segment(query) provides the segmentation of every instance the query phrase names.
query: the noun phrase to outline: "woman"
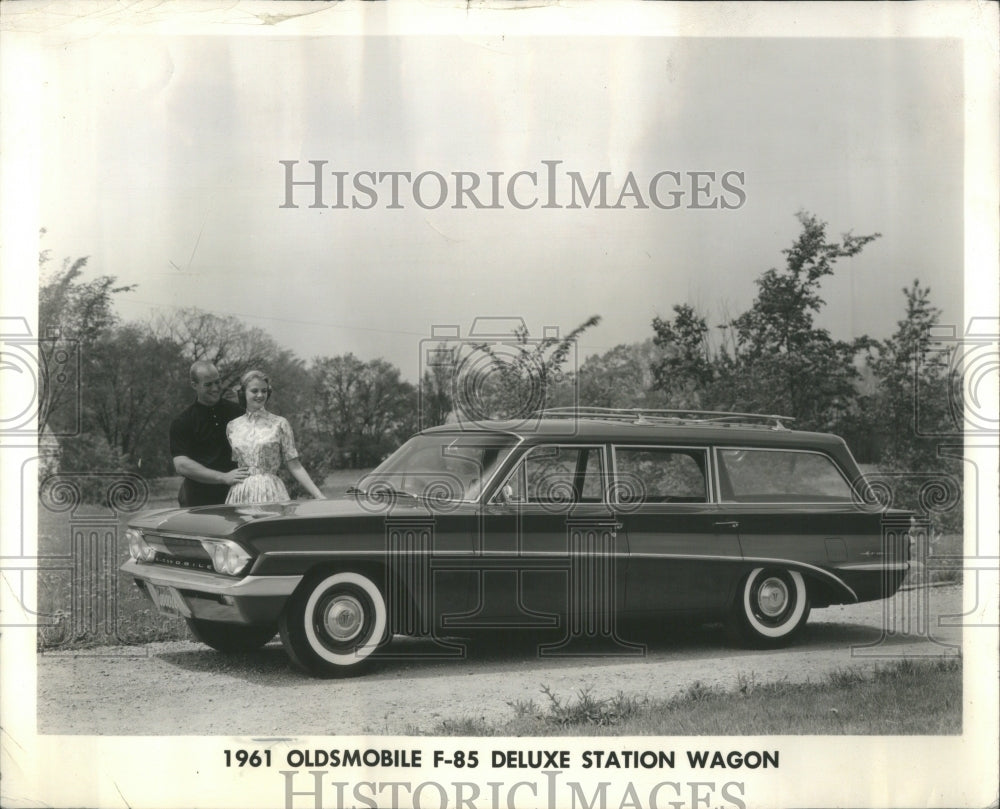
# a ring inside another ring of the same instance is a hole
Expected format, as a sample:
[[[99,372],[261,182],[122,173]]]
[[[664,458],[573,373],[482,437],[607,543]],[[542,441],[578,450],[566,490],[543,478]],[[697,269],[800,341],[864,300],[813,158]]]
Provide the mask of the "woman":
[[[286,488],[276,473],[283,462],[293,476],[313,497],[320,499],[324,497],[299,460],[291,428],[286,419],[268,412],[265,406],[270,397],[271,389],[267,375],[258,370],[251,370],[242,376],[239,391],[241,404],[245,405],[246,413],[227,424],[226,433],[233,451],[233,457],[239,466],[249,469],[249,477],[231,486],[226,499],[226,504],[239,504],[277,502],[290,499]]]

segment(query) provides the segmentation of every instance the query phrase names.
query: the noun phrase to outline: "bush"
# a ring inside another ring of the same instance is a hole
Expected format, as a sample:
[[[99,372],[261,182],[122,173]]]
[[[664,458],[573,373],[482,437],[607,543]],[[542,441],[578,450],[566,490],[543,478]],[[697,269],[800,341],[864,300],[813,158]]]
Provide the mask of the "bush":
[[[909,510],[927,519],[934,537],[949,534],[961,534],[963,530],[964,496],[963,471],[958,463],[948,458],[922,463],[918,460],[911,463],[892,461],[884,462],[871,477],[887,493],[882,499],[893,508]],[[913,472],[914,469],[933,469],[933,472]]]
[[[306,426],[301,428],[289,418],[293,428],[296,447],[299,453],[299,460],[317,486],[321,486],[324,480],[335,465],[328,445],[316,431]],[[283,465],[278,473],[291,497],[296,499],[310,496]]]
[[[64,438],[61,442],[58,473],[50,475],[43,475],[40,485],[43,497],[49,497],[55,502],[71,501],[107,506],[115,499],[122,498],[129,500],[138,495],[137,477],[130,472],[127,459],[120,451],[110,445],[103,436],[89,433]]]

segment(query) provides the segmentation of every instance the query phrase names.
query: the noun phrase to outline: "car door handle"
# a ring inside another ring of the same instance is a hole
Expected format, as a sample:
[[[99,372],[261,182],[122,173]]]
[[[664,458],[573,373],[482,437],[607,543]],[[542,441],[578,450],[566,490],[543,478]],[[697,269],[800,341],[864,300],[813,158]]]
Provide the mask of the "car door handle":
[[[739,521],[718,521],[714,523],[715,527],[738,528],[739,526]]]

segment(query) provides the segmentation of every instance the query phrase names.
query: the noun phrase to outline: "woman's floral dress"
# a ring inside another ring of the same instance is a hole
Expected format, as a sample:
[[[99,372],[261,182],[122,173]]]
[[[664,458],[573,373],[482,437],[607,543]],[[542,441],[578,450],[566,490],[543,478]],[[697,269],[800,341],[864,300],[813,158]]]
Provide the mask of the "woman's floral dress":
[[[231,487],[226,498],[226,504],[245,504],[286,501],[290,499],[286,488],[276,473],[283,463],[298,457],[291,427],[286,419],[263,410],[259,410],[234,419],[227,426],[227,436],[233,451],[233,458],[239,466],[249,468],[250,476]]]

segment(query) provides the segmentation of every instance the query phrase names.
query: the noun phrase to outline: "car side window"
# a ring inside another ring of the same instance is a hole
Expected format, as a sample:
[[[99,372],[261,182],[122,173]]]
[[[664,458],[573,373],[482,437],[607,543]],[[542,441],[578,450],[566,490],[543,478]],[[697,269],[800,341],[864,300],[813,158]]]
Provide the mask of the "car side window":
[[[707,502],[706,466],[706,451],[697,449],[620,447],[615,447],[615,458],[618,476],[622,485],[638,502],[655,503],[678,502],[695,502]]]
[[[848,501],[852,499],[852,489],[830,457],[816,452],[732,448],[719,450],[720,472],[728,480],[723,489],[724,499],[739,502],[807,502]]]
[[[507,482],[509,502],[518,503],[540,503],[549,504],[591,502],[602,502],[604,475],[601,447],[540,446],[531,449]]]

